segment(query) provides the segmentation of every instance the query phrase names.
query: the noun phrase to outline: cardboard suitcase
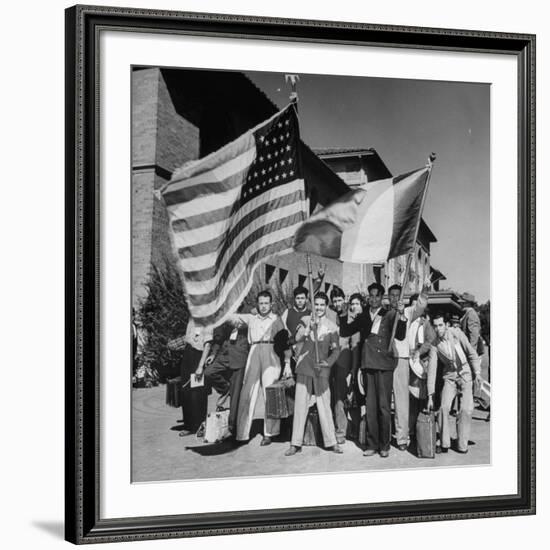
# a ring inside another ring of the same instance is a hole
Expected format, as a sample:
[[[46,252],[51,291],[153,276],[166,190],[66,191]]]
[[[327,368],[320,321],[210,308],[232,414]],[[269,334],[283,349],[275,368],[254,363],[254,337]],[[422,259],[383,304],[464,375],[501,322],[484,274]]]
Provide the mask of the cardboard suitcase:
[[[266,401],[265,405],[266,409],[266,417],[273,419],[283,419],[293,415],[294,401],[293,395],[294,393],[294,380],[290,378],[286,379],[280,380],[266,387]]]
[[[436,428],[435,415],[433,411],[423,411],[419,413],[416,425],[417,457],[422,458],[435,458],[436,438]]]

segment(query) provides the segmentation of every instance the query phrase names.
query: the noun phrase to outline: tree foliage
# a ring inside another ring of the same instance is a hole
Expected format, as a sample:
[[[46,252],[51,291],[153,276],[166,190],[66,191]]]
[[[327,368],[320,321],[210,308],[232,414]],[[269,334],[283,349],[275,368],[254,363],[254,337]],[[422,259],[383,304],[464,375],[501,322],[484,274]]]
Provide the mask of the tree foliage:
[[[137,320],[146,335],[144,343],[138,355],[138,363],[147,365],[157,372],[161,381],[177,375],[183,352],[179,350],[170,350],[167,345],[170,340],[185,335],[189,315],[181,281],[175,267],[170,262],[165,262],[162,270],[156,266],[152,266],[151,274],[147,283],[147,291],[146,296],[139,304],[137,314]]]

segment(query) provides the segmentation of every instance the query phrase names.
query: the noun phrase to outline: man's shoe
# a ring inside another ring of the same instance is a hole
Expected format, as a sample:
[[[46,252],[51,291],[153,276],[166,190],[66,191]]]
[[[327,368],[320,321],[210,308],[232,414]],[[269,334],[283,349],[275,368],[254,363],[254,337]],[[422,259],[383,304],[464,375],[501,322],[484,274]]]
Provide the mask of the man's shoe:
[[[386,458],[389,457],[389,451],[387,450],[381,450],[379,453],[382,458]]]
[[[458,448],[456,448],[456,452],[460,453],[461,454],[466,454],[468,453],[468,449],[464,450],[462,450]]]
[[[437,445],[435,450],[436,454],[446,453],[448,452],[448,448],[447,447],[443,447],[439,445]]]
[[[344,437],[337,437],[337,444],[342,445],[346,443],[346,438]]]
[[[284,454],[286,456],[292,456],[302,451],[302,448],[298,446],[291,445]]]
[[[204,421],[199,427],[196,433],[196,437],[199,438],[203,438],[205,434],[206,427]]]
[[[376,453],[376,451],[372,449],[368,449],[363,452],[363,456],[367,457],[374,456]]]
[[[343,454],[343,450],[340,448],[338,444],[337,444],[333,446],[328,449],[337,454]]]
[[[272,441],[271,437],[265,436],[264,436],[261,441],[260,446],[266,446],[271,444],[272,442]]]
[[[398,450],[403,451],[407,450],[408,446],[409,445],[402,443],[404,444],[400,444],[397,446]]]
[[[179,431],[179,437],[182,437],[190,435],[194,433],[189,430],[184,429]]]

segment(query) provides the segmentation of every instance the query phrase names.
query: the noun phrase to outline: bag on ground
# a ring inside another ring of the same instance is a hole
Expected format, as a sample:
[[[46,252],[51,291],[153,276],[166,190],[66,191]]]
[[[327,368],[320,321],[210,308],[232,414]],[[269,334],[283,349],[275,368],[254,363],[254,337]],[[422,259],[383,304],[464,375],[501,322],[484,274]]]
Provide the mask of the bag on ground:
[[[221,411],[212,412],[207,415],[204,436],[204,443],[214,443],[223,440],[229,433],[228,423],[229,413],[229,409]]]
[[[182,405],[181,398],[181,377],[177,377],[172,379],[168,380],[166,387],[166,406],[178,408]]]

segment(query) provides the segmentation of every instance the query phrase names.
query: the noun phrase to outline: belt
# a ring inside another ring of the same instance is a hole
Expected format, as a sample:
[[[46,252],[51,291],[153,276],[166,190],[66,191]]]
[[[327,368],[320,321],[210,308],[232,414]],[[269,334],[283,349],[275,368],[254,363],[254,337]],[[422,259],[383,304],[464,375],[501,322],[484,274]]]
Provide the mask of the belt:
[[[252,345],[257,344],[274,344],[274,341],[272,340],[268,341],[260,341],[252,342],[251,346]]]

